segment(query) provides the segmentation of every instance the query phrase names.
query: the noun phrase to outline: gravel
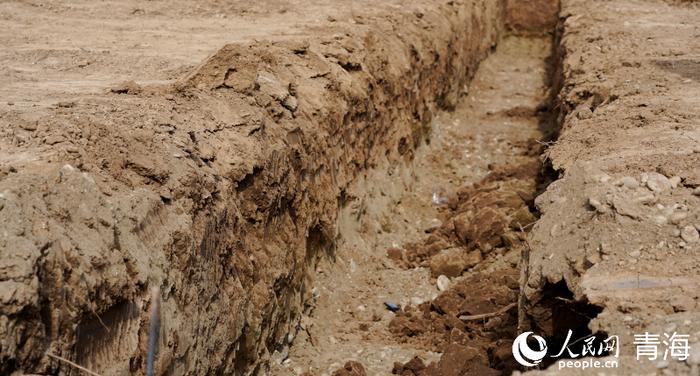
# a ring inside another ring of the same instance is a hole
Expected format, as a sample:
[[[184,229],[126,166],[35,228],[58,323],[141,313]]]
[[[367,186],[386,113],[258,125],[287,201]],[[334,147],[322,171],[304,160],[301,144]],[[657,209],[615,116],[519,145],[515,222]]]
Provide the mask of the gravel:
[[[700,241],[700,234],[699,234],[697,229],[693,226],[688,225],[688,226],[683,227],[680,233],[681,238],[686,242],[689,243],[695,243],[699,241]]]
[[[672,183],[666,176],[658,173],[649,173],[647,176],[646,185],[649,189],[655,192],[662,192],[670,190],[674,187]]]
[[[589,197],[588,202],[593,208],[595,208],[597,212],[602,213],[607,213],[609,210],[608,206],[603,204],[598,200],[594,198],[590,198]]]
[[[628,176],[626,176],[621,179],[622,186],[629,189],[635,189],[639,187],[639,183],[634,177]]]

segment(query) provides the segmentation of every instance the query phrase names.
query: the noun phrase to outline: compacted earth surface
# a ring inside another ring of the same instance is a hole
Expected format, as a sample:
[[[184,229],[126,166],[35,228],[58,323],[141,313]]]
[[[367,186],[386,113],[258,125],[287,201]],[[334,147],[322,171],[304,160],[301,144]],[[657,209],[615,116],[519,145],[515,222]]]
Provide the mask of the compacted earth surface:
[[[646,0],[538,0],[296,1],[30,1],[0,2],[0,236],[0,375],[145,374],[150,366],[157,375],[496,375],[522,372],[564,374],[696,374],[700,373],[700,5],[694,1]],[[562,361],[579,360],[590,336],[595,343],[614,337],[616,346],[592,353],[602,366],[562,368]],[[524,332],[533,332],[529,341],[513,343]],[[569,352],[557,354],[570,333]]]

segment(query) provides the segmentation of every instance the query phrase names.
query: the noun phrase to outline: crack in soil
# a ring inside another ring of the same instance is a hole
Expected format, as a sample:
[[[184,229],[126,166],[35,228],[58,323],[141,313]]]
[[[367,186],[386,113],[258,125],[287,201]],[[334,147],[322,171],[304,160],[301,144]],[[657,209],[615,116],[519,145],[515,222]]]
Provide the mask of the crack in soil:
[[[509,349],[517,328],[517,309],[510,309],[518,300],[520,259],[528,228],[537,218],[532,208],[534,197],[547,181],[539,157],[551,132],[546,103],[549,97],[549,57],[552,50],[552,38],[520,37],[504,38],[492,54],[482,63],[466,95],[453,112],[439,114],[434,121],[427,143],[416,150],[415,157],[402,166],[384,165],[364,175],[348,194],[345,207],[340,212],[336,259],[322,261],[318,266],[311,311],[302,318],[299,331],[290,348],[274,355],[272,374],[300,374],[327,375],[342,367],[346,361],[358,361],[367,374],[434,375],[451,370],[498,374],[515,369]],[[339,374],[357,374],[358,365],[349,362]],[[386,309],[384,303],[398,305],[396,314]],[[460,316],[481,318],[474,320],[459,320]]]

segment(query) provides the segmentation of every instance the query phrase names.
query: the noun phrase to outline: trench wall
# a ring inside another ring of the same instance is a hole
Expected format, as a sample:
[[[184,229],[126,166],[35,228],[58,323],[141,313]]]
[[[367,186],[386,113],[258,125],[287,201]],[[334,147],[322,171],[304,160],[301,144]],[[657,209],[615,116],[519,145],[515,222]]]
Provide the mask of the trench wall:
[[[698,145],[697,105],[693,102],[697,95],[697,59],[690,53],[698,44],[690,26],[699,13],[697,5],[679,2],[653,1],[623,1],[612,3],[605,1],[564,0],[558,29],[557,72],[554,78],[554,107],[560,127],[558,138],[548,149],[545,156],[559,176],[535,202],[542,215],[529,236],[531,248],[522,294],[525,304],[520,313],[527,329],[550,336],[582,325],[591,331],[620,336],[621,350],[620,372],[632,374],[647,373],[657,368],[655,364],[635,360],[633,334],[663,332],[670,326],[686,333],[698,333],[695,321],[699,307],[696,227],[700,177]],[[580,311],[586,303],[597,311],[574,320],[557,314],[568,306]],[[671,362],[665,372],[685,374],[690,372],[691,363]],[[570,297],[557,296],[557,290],[566,290]]]
[[[435,111],[453,106],[465,89],[477,67],[505,29],[505,3],[498,1],[425,1],[391,14],[365,15],[354,27],[338,26],[336,33],[314,39],[226,45],[174,85],[125,88],[105,102],[98,95],[80,102],[95,109],[87,112],[63,111],[36,120],[35,128],[66,127],[65,138],[78,146],[66,154],[34,150],[41,157],[25,161],[0,178],[0,219],[5,233],[0,240],[0,342],[0,373],[23,372],[68,374],[74,372],[44,355],[49,352],[68,358],[103,375],[144,372],[151,288],[160,289],[161,313],[157,374],[263,374],[268,356],[291,341],[311,292],[312,271],[318,257],[333,257],[337,214],[352,179],[384,158],[395,164],[407,159],[426,136],[427,125]]]

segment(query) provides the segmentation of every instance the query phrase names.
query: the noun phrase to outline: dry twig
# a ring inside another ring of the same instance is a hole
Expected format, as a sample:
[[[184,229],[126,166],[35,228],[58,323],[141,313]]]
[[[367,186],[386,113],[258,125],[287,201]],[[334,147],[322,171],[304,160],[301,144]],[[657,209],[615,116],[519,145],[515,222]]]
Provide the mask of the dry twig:
[[[63,362],[69,365],[90,375],[95,376],[102,376],[92,371],[73,362],[67,359],[57,355],[55,355],[47,351],[46,355],[50,357]]]
[[[474,321],[492,317],[500,315],[505,313],[511,309],[517,306],[517,303],[512,303],[494,312],[474,315],[462,315],[458,318],[463,321]]]

